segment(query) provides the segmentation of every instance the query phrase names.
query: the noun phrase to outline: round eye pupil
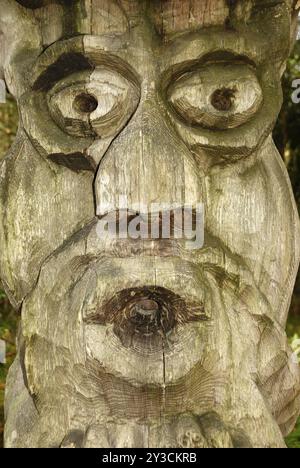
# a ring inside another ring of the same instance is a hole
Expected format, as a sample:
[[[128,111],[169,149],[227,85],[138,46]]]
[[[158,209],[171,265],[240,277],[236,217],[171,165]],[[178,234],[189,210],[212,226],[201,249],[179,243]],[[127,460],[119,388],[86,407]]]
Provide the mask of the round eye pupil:
[[[212,94],[211,99],[211,103],[214,108],[219,111],[228,111],[232,108],[235,96],[235,89],[223,88],[222,89],[218,89]]]
[[[96,98],[88,93],[84,93],[79,95],[75,98],[74,105],[76,110],[81,113],[91,113],[96,110],[98,106],[98,102]]]

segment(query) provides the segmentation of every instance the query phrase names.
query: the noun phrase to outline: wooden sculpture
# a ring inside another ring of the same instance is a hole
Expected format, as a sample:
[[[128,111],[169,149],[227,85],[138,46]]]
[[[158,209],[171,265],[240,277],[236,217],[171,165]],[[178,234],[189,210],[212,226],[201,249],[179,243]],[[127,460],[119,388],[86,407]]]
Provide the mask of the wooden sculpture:
[[[284,438],[293,428],[300,410],[300,368],[288,345],[285,330],[290,300],[299,263],[299,219],[286,170],[270,136],[282,103],[281,77],[295,38],[297,2],[260,0],[0,0],[1,67],[8,88],[18,102],[20,121],[16,142],[0,165],[0,275],[10,301],[22,314],[18,343],[18,354],[7,381],[5,447],[285,447]],[[124,214],[123,199],[131,217],[138,216],[136,205],[191,206],[202,202],[205,210],[204,247],[188,249],[184,238],[114,238],[99,235],[98,224],[104,216],[118,212],[117,225]]]

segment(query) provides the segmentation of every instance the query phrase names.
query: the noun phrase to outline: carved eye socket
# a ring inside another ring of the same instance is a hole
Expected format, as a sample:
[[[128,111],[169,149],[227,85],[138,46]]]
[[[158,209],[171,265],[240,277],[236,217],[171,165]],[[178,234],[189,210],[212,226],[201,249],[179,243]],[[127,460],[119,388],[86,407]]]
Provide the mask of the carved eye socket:
[[[234,64],[217,64],[213,65],[209,65],[197,71],[184,75],[169,87],[168,92],[168,99],[173,109],[188,125],[201,126],[205,128],[222,130],[239,127],[252,118],[258,112],[263,100],[262,91],[254,71],[246,65]]]
[[[58,84],[49,92],[48,99],[48,104],[50,111],[52,117],[62,130],[74,137],[94,137],[98,136],[104,138],[117,134],[126,124],[136,109],[140,98],[140,92],[136,84],[128,80],[118,73],[105,69],[96,69],[92,74],[88,73],[84,76],[80,74],[73,75]]]

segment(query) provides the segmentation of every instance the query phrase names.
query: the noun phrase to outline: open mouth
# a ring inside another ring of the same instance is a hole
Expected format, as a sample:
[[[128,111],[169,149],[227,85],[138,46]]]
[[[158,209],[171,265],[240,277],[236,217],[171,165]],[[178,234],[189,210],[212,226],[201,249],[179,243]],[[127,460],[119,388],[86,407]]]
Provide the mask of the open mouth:
[[[119,376],[124,381],[134,382],[138,385],[163,385],[169,381],[175,382],[183,377],[197,364],[203,355],[210,334],[208,330],[212,325],[212,307],[207,281],[198,266],[177,257],[149,257],[114,258],[97,259],[82,278],[83,283],[87,284],[86,295],[82,311],[85,333],[85,344],[89,361],[103,372]],[[187,363],[179,367],[178,362]]]
[[[222,341],[223,331],[218,325],[223,319],[225,328],[228,320],[224,310],[225,293],[227,309],[239,296],[244,300],[243,307],[251,306],[256,291],[247,286],[251,278],[245,276],[240,285],[234,258],[227,255],[212,243],[204,249],[196,252],[186,251],[181,242],[172,240],[166,241],[133,241],[129,239],[114,241],[98,238],[95,223],[86,235],[86,241],[82,252],[76,252],[77,259],[73,259],[72,246],[68,256],[71,260],[72,268],[77,281],[72,308],[81,303],[80,320],[82,320],[84,337],[83,347],[90,366],[102,375],[109,374],[117,376],[124,382],[134,382],[134,385],[172,385],[186,377],[204,359],[209,349],[219,357],[217,350],[224,345],[217,344]],[[70,284],[74,285],[74,278]]]
[[[162,350],[168,345],[168,337],[177,326],[196,321],[207,320],[204,310],[204,304],[200,301],[188,301],[172,291],[162,287],[154,286],[125,289],[115,294],[94,316],[90,316],[86,321],[87,323],[103,325],[108,324],[112,324],[115,335],[119,338],[123,346],[138,350],[142,349],[150,352]]]

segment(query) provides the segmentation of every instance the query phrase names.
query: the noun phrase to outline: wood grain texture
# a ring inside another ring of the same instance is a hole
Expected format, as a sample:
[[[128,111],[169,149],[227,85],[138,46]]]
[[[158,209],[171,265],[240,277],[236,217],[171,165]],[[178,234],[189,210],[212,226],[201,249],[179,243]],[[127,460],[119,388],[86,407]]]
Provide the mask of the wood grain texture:
[[[285,447],[284,438],[293,428],[300,411],[300,372],[296,359],[288,345],[285,330],[291,295],[299,264],[299,219],[287,172],[270,136],[282,102],[281,76],[295,37],[295,3],[289,0],[266,5],[264,1],[186,0],[79,0],[73,3],[53,0],[12,1],[0,0],[1,64],[8,86],[18,100],[20,122],[17,140],[0,166],[0,277],[12,302],[22,313],[18,356],[10,372],[7,385],[5,442],[7,447],[183,447],[192,448]],[[122,223],[124,197],[131,216],[153,210],[152,203],[172,207],[205,204],[205,239],[203,249],[189,250],[187,240],[174,238],[112,239],[108,233],[99,237],[100,218],[109,212]]]

